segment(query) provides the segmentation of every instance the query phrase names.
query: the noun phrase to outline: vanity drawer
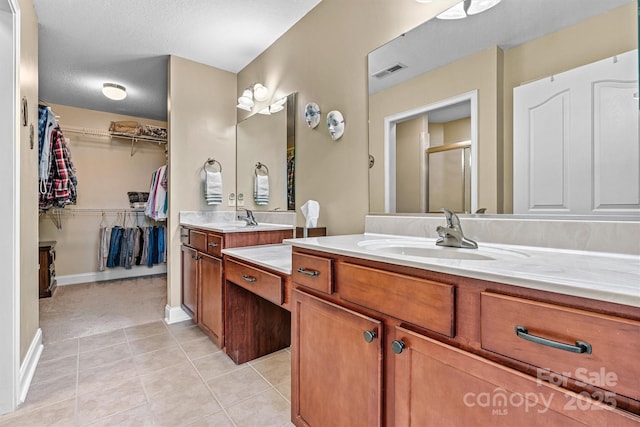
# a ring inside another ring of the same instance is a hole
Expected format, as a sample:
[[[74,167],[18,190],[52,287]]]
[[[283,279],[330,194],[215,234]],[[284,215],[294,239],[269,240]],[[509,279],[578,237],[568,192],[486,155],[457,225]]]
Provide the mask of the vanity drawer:
[[[207,234],[202,231],[191,229],[189,231],[189,246],[201,251],[206,252]]]
[[[280,305],[284,304],[284,285],[281,277],[253,267],[242,263],[231,260],[226,260],[225,267],[225,275],[226,279],[275,304]]]
[[[348,263],[340,263],[336,269],[336,281],[338,285],[337,291],[341,298],[357,304],[392,316],[398,319],[439,333],[449,337],[455,337],[455,286],[400,274],[388,272]]]
[[[331,259],[306,254],[294,253],[292,255],[292,279],[295,283],[329,294],[333,293],[333,260]]]
[[[222,236],[216,234],[208,233],[207,236],[207,243],[206,252],[211,255],[219,257],[223,257],[221,252],[222,248]]]
[[[640,399],[640,366],[635,359],[640,352],[640,322],[592,312],[487,292],[482,292],[481,297],[481,342],[482,348],[582,382],[636,399]],[[564,344],[564,349],[554,348],[555,343]],[[581,349],[580,342],[590,345],[590,350],[583,344]],[[520,337],[516,327],[525,328],[519,330]],[[585,351],[580,353],[572,351]]]

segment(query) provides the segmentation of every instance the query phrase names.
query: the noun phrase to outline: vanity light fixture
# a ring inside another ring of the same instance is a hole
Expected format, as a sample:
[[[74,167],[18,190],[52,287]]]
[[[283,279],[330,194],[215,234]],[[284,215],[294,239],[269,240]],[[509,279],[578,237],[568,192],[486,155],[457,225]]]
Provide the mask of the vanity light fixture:
[[[444,12],[436,16],[438,19],[461,19],[471,15],[479,14],[497,5],[502,0],[463,0]]]
[[[268,97],[269,92],[267,87],[266,87],[260,83],[254,83],[244,90],[242,95],[238,99],[238,103],[237,108],[239,108],[250,112],[254,105],[254,99],[257,101],[265,101]]]
[[[121,100],[127,97],[125,86],[120,85],[113,83],[104,83],[102,89],[102,93],[108,98],[114,100]]]
[[[284,98],[279,99],[269,106],[264,108],[257,113],[259,114],[268,115],[276,113],[282,111],[287,100],[287,97],[282,97]]]

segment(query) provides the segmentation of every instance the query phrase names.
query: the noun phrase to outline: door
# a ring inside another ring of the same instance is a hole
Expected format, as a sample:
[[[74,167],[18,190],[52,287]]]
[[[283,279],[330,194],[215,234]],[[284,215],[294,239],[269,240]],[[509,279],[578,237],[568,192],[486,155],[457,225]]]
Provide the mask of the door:
[[[514,88],[514,213],[617,214],[634,214],[640,212],[640,149],[638,130],[638,109],[637,50],[635,50]]]
[[[490,426],[494,427],[529,426],[561,427],[580,426],[637,426],[640,418],[610,408],[583,395],[578,395],[488,360],[399,327],[395,327],[396,348],[402,351],[393,355],[395,367],[395,426],[437,427],[446,426]]]
[[[198,321],[200,325],[217,337],[217,344],[221,349],[223,346],[223,313],[222,260],[217,258],[201,254],[199,256],[199,270],[200,303]]]
[[[198,252],[191,248],[185,246],[181,246],[182,278],[181,276],[182,296],[182,307],[192,318],[194,322],[198,322],[198,313],[197,300],[198,290],[197,286],[198,270]]]
[[[294,289],[292,293],[293,302],[292,321],[292,406],[293,423],[299,426],[323,427],[327,426],[372,427],[381,426],[382,372],[382,325],[379,321],[309,295]]]

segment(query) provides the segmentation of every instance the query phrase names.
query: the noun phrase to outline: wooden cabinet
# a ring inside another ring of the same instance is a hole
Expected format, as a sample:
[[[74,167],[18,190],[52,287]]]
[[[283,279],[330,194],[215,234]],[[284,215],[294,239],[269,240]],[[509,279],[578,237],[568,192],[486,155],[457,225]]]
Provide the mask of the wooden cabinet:
[[[39,298],[51,297],[55,291],[57,283],[55,276],[55,249],[56,241],[44,241],[39,243]]]
[[[292,332],[292,417],[297,426],[357,426],[370,427],[382,425],[382,325],[380,321],[320,299],[299,291],[295,291],[294,305],[295,320]]]
[[[397,326],[395,330],[396,342],[403,342],[400,354],[393,354],[395,366],[394,426],[512,426],[638,426],[638,418],[612,409],[604,404],[519,372],[466,351],[461,350]]]
[[[235,363],[240,364],[274,352],[290,346],[291,340],[290,285],[288,275],[260,266],[241,261],[229,255],[224,255],[225,275],[225,351]]]
[[[182,267],[182,276],[181,280],[182,290],[182,307],[192,318],[196,323],[198,320],[198,290],[198,252],[194,249],[184,246],[181,247]]]
[[[222,260],[212,256],[201,254],[199,260],[200,288],[199,297],[199,312],[198,323],[208,334],[216,339],[219,343],[223,342],[223,295]]]
[[[640,352],[640,311],[635,308],[407,267],[294,248],[292,259],[292,421],[298,426],[352,425],[419,426],[578,426],[640,426],[640,372],[634,356]],[[550,347],[522,338],[515,329],[519,325],[527,328],[530,334],[575,347],[584,341],[590,344],[590,352],[577,353]]]
[[[182,226],[180,235],[182,244],[182,307],[198,325],[220,348],[224,348],[225,336],[224,313],[224,291],[222,253],[222,249],[227,248],[265,244],[281,243],[283,239],[292,238],[293,230],[279,230],[221,233],[199,228]]]

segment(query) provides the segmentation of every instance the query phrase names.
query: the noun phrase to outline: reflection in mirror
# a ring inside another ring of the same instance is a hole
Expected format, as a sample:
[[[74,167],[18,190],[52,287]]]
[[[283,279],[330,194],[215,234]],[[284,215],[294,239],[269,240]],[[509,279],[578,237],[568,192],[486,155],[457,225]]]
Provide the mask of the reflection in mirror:
[[[404,212],[400,206],[394,207],[386,190],[397,178],[394,174],[404,168],[404,163],[393,170],[386,166],[396,161],[385,146],[388,130],[385,123],[403,112],[416,110],[470,91],[478,92],[477,155],[471,154],[471,211],[487,207],[487,213],[513,213],[513,175],[513,135],[513,89],[530,82],[546,78],[605,59],[615,60],[616,56],[638,48],[637,3],[633,0],[530,0],[526,1],[504,0],[485,13],[454,21],[433,19],[370,53],[368,57],[369,73],[369,151],[377,161],[369,171],[370,212]],[[583,164],[575,164],[573,168],[590,168],[595,161],[590,153]],[[638,130],[637,113],[634,122],[622,125]],[[427,206],[419,212],[436,211],[439,207]],[[422,181],[418,184],[426,194],[428,185]],[[591,124],[580,122],[583,129],[591,128]],[[627,211],[631,215],[638,215],[640,209]],[[597,151],[592,146],[583,151]],[[428,180],[428,173],[418,179]],[[637,86],[637,68],[634,81]],[[402,189],[398,188],[397,200]]]
[[[295,108],[296,93],[289,94],[283,110],[270,114],[255,114],[237,124],[236,159],[236,190],[238,202],[237,208],[262,211],[285,210],[295,210],[294,166],[295,162]]]
[[[384,185],[384,200],[385,212],[419,213],[440,212],[445,208],[460,213],[470,212],[476,208],[476,201],[471,190],[476,186],[477,178],[472,172],[478,168],[472,166],[472,159],[476,158],[477,142],[477,92],[471,92],[466,94],[412,110],[386,117],[384,121],[384,163],[385,176],[389,178]]]

